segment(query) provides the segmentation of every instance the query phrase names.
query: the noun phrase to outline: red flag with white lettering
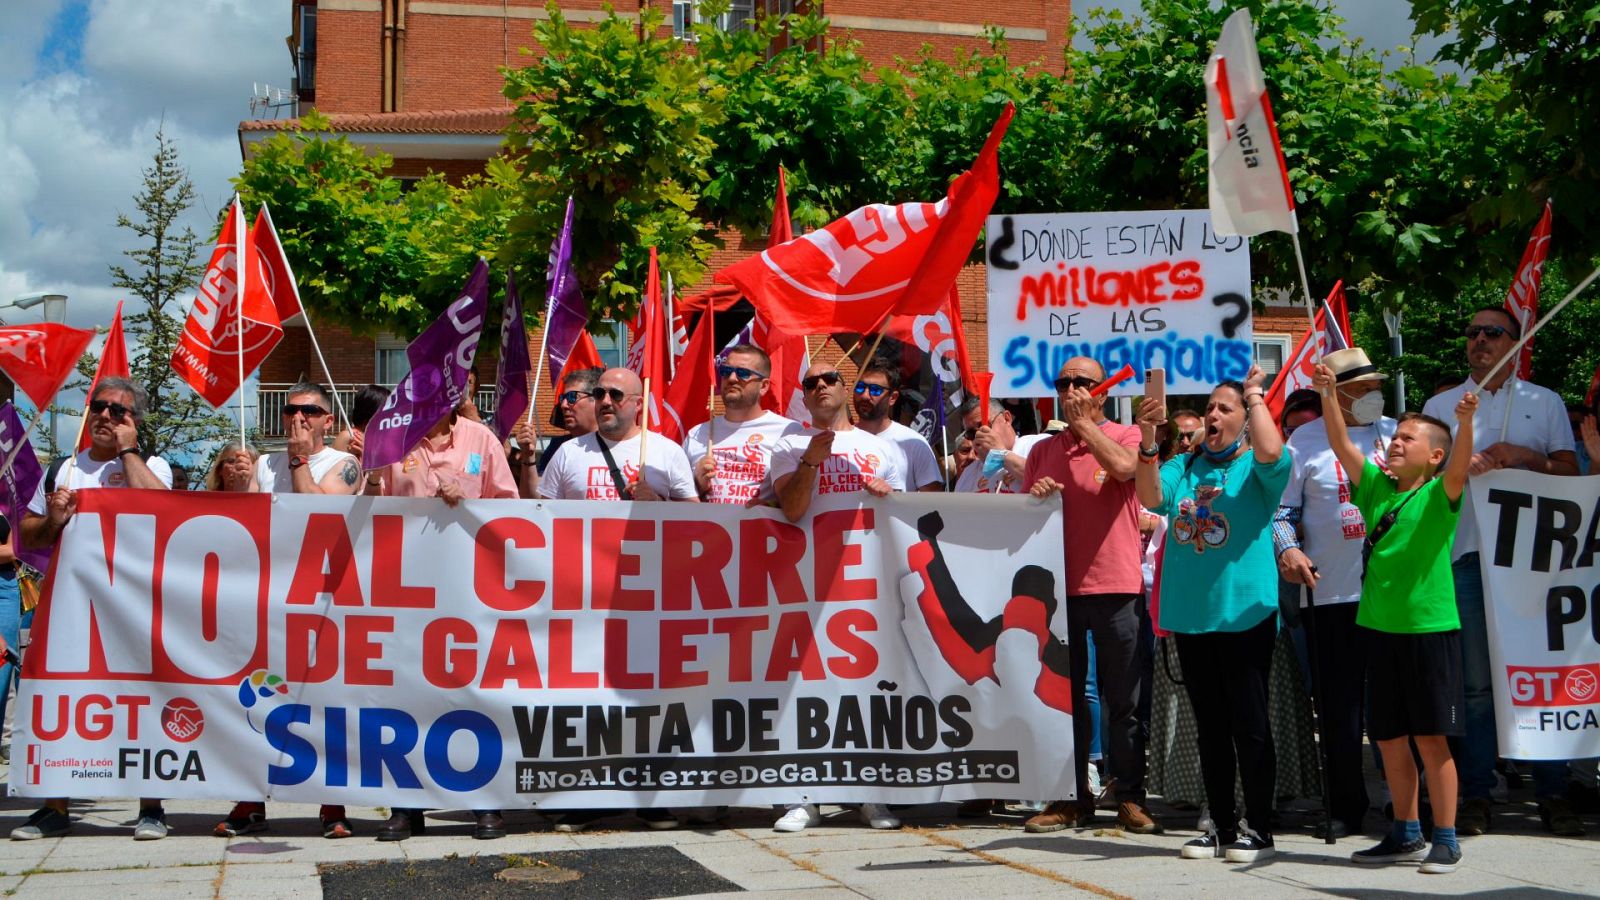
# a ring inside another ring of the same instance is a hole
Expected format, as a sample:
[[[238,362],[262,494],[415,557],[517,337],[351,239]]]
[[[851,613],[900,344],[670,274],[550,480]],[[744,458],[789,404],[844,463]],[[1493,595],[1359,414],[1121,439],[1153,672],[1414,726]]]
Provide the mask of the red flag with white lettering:
[[[824,227],[724,269],[715,277],[740,289],[772,327],[789,334],[865,333],[890,314],[933,314],[944,304],[946,293],[965,262],[999,193],[998,148],[1015,110],[1009,103],[996,121],[972,168],[952,181],[945,198],[936,203],[874,204],[858,209]]]
[[[254,247],[244,229],[242,206],[236,196],[200,283],[200,288],[170,362],[173,370],[214,408],[220,408],[240,389],[242,381],[267,357],[281,339],[282,331],[273,298],[265,291],[241,282],[257,276]]]
[[[59,323],[41,323],[34,325],[0,326],[0,368],[31,401],[41,410],[49,406],[62,385],[73,372],[77,362],[93,338],[93,330],[71,328]]]
[[[257,265],[247,282],[247,289],[265,291],[277,313],[280,325],[288,323],[304,312],[296,282],[267,207],[263,204],[251,230],[251,240]]]
[[[1547,200],[1543,213],[1530,238],[1504,303],[1505,310],[1519,323],[1521,333],[1526,333],[1537,322],[1539,293],[1542,281],[1542,273],[1551,237],[1551,203]],[[1524,345],[1518,361],[1517,377],[1523,380],[1532,379],[1531,364],[1534,340],[1530,339]]]
[[[766,351],[771,361],[770,389],[761,396],[762,408],[803,422],[810,417],[804,406],[800,382],[810,365],[809,347],[803,335],[785,333],[772,328],[761,315],[757,313],[750,326],[751,342]],[[770,250],[793,239],[793,229],[786,189],[786,173],[780,165],[778,189],[774,200],[773,215],[767,246]]]
[[[98,363],[96,372],[85,398],[85,407],[84,422],[88,421],[87,404],[93,397],[96,386],[105,378],[130,378],[130,368],[122,322],[122,301],[119,302],[110,332],[102,350]],[[92,443],[88,427],[82,427],[76,450],[81,451],[87,449]]]

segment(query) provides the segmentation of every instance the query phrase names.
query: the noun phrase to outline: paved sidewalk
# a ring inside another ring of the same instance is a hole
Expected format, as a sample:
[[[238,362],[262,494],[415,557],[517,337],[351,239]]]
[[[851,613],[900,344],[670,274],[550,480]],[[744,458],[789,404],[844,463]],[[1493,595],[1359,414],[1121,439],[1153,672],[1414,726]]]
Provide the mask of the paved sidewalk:
[[[159,842],[131,841],[135,804],[126,800],[74,804],[75,830],[67,839],[0,843],[0,890],[21,897],[101,898],[248,897],[311,898],[324,896],[320,864],[350,864],[341,871],[361,877],[382,870],[350,867],[375,861],[400,864],[356,890],[335,892],[345,896],[415,896],[444,891],[445,882],[429,882],[418,866],[437,859],[468,873],[479,862],[540,868],[542,853],[651,847],[669,848],[746,891],[777,897],[867,897],[875,900],[1055,896],[1080,892],[1109,897],[1228,896],[1248,898],[1422,894],[1556,898],[1600,893],[1600,838],[1560,839],[1542,833],[1528,801],[1498,807],[1496,834],[1464,840],[1465,864],[1450,876],[1421,876],[1413,867],[1357,868],[1345,860],[1369,841],[1347,839],[1331,847],[1308,836],[1312,814],[1303,810],[1286,813],[1277,858],[1252,866],[1178,859],[1177,847],[1192,836],[1194,812],[1165,811],[1169,834],[1139,837],[1116,830],[1103,812],[1097,827],[1042,835],[1025,834],[1020,810],[982,820],[956,820],[950,804],[908,809],[903,831],[871,831],[849,811],[825,807],[825,824],[798,834],[775,834],[770,810],[736,808],[719,828],[646,831],[625,813],[579,836],[556,834],[542,815],[510,812],[511,837],[483,843],[470,839],[472,817],[463,811],[433,813],[428,836],[395,843],[373,841],[382,810],[351,809],[359,836],[334,842],[320,838],[314,805],[273,804],[271,831],[229,841],[210,836],[212,827],[226,811],[227,803],[172,802],[167,807],[174,834]],[[582,879],[554,885],[495,884],[456,893],[469,896],[588,896]],[[676,893],[662,874],[641,870],[627,896],[645,897]],[[9,797],[0,802],[0,837],[23,820],[33,802]]]

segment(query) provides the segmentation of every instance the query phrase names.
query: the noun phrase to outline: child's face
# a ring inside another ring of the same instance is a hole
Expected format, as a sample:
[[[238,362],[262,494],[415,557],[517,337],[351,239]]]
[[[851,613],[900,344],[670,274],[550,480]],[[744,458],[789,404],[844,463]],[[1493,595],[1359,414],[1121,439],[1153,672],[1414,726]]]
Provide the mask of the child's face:
[[[1445,450],[1434,447],[1430,435],[1430,427],[1423,422],[1413,420],[1400,423],[1388,449],[1388,459],[1391,471],[1401,477],[1414,477],[1420,475],[1430,475],[1444,460]]]

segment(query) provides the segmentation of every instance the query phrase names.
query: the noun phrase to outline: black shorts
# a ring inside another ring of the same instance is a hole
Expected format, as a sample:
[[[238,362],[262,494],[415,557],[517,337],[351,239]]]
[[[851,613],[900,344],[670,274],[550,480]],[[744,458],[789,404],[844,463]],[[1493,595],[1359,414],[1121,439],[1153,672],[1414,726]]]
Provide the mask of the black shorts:
[[[1364,628],[1359,629],[1365,642],[1368,696],[1368,736],[1376,742],[1410,736],[1444,735],[1458,737],[1464,735],[1464,702],[1460,630],[1419,634],[1395,634]]]

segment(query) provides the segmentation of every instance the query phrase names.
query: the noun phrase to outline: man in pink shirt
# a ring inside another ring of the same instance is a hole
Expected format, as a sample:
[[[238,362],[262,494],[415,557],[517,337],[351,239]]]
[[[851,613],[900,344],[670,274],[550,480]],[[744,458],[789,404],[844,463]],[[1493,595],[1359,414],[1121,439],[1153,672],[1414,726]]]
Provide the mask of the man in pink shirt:
[[[1144,807],[1145,742],[1136,716],[1143,675],[1140,653],[1143,610],[1139,508],[1133,480],[1139,460],[1140,429],[1107,421],[1101,400],[1089,392],[1104,379],[1103,369],[1095,360],[1079,356],[1064,363],[1055,384],[1069,427],[1031,449],[1024,472],[1024,487],[1040,499],[1060,491],[1068,525],[1064,530],[1066,603],[1071,664],[1077,802],[1056,801],[1024,824],[1027,832],[1053,832],[1090,820],[1095,802],[1088,789],[1087,760],[1092,728],[1084,697],[1088,633],[1093,632],[1101,704],[1109,709],[1108,751],[1118,805],[1118,824],[1127,831],[1146,834],[1161,830]]]
[[[365,493],[409,497],[439,497],[452,507],[464,499],[492,499],[515,498],[519,496],[516,479],[511,471],[501,442],[487,426],[458,412],[440,421],[401,462],[367,473]]]

